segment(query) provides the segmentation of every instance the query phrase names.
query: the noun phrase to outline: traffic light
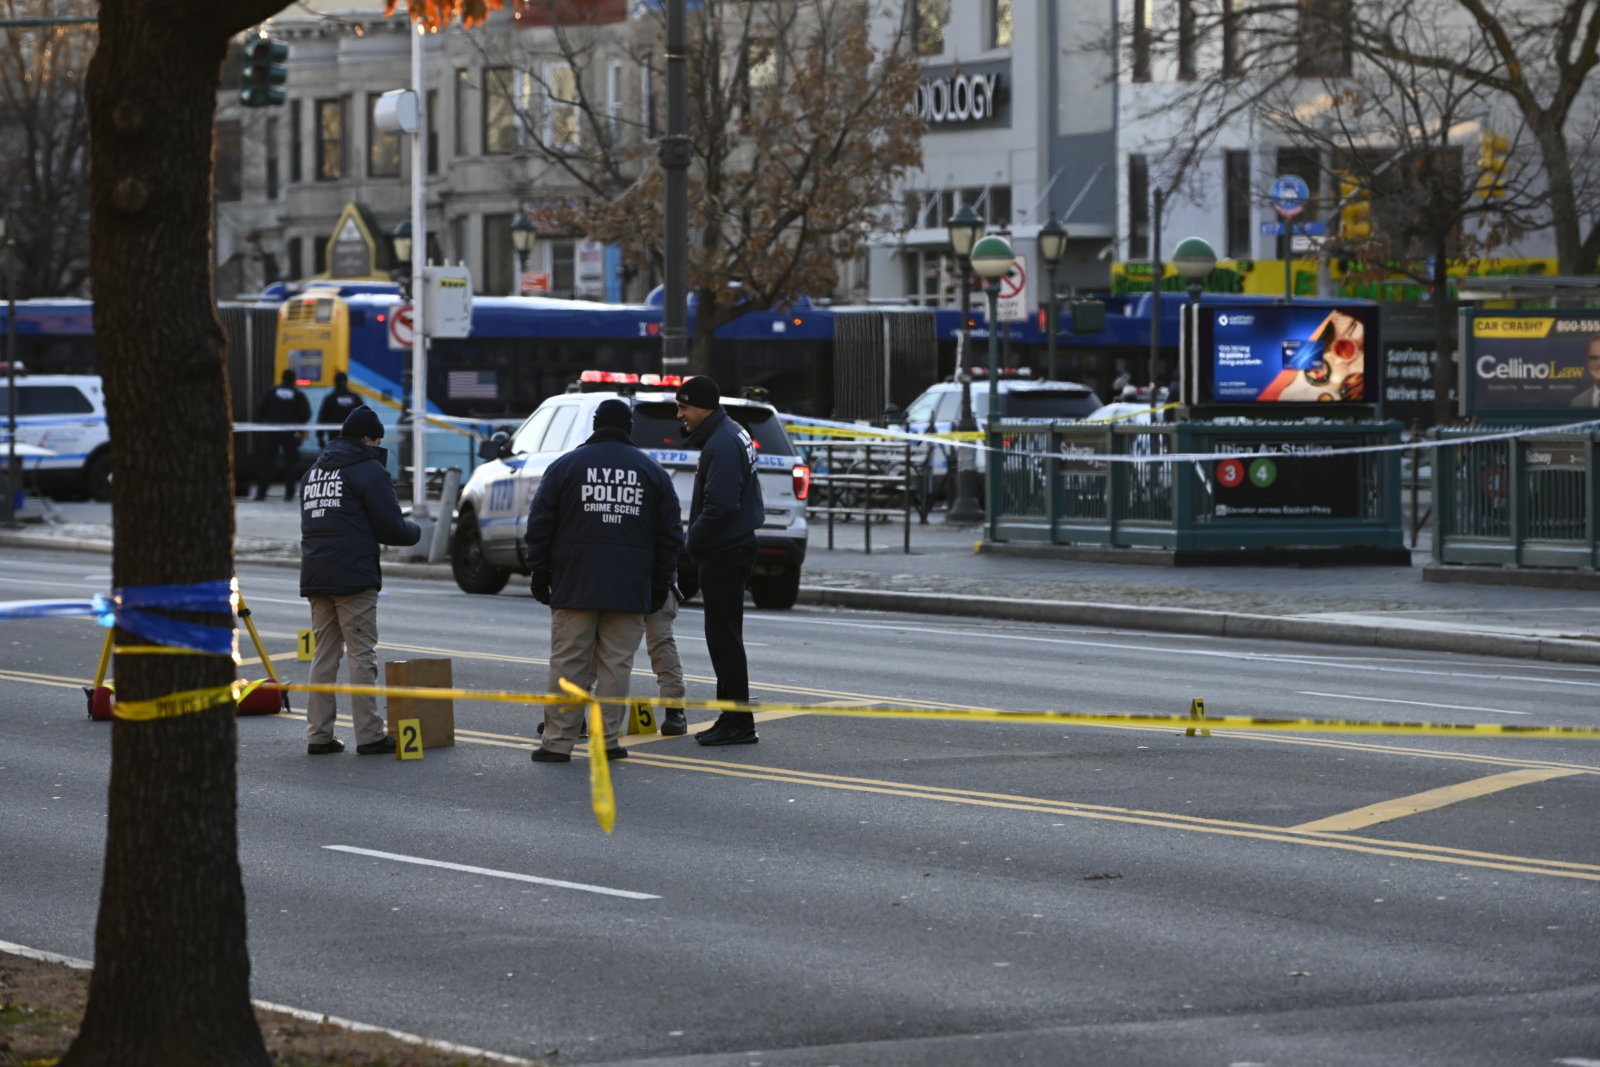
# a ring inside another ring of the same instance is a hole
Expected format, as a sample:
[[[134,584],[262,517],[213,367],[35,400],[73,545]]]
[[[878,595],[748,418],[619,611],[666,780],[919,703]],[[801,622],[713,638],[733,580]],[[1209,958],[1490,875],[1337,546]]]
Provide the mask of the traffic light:
[[[1500,198],[1506,195],[1505,175],[1508,153],[1511,147],[1509,139],[1485,128],[1480,134],[1480,148],[1478,160],[1479,173],[1475,194],[1481,198]]]
[[[1347,241],[1363,241],[1372,237],[1371,212],[1371,190],[1349,174],[1340,174],[1339,179],[1339,211],[1340,237]]]
[[[245,47],[245,54],[248,61],[243,69],[240,96],[243,107],[265,107],[282,105],[286,97],[285,91],[280,87],[286,83],[287,70],[284,64],[288,53],[287,44],[264,36],[252,39]]]

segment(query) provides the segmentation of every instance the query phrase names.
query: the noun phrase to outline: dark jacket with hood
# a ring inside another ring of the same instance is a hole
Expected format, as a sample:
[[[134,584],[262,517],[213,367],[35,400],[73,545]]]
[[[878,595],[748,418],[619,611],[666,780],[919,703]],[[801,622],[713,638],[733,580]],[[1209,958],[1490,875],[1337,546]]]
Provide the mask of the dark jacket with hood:
[[[528,561],[536,582],[545,573],[549,574],[552,609],[649,613],[652,607],[652,589],[665,590],[675,576],[682,535],[680,504],[669,474],[652,458],[632,443],[626,431],[606,426],[597,430],[581,445],[553,462],[546,470],[533,496],[525,536]]]
[[[291,384],[279,384],[268,389],[260,398],[257,405],[257,417],[261,422],[287,424],[302,424],[308,422],[311,416],[310,403],[304,393]]]
[[[729,416],[725,408],[719,407],[689,436],[688,443],[699,448],[700,455],[694,481],[687,541],[688,554],[699,560],[748,542],[765,521],[765,510],[759,482],[757,450],[747,431]]]
[[[342,424],[355,408],[362,405],[362,400],[346,386],[336,386],[323,398],[318,412],[316,421],[321,424]],[[323,443],[337,435],[334,431],[318,431],[318,441]]]
[[[381,586],[379,544],[410,546],[420,541],[420,527],[404,517],[386,467],[386,449],[343,436],[332,439],[306,474],[300,486],[302,545],[300,595],[348,595]]]

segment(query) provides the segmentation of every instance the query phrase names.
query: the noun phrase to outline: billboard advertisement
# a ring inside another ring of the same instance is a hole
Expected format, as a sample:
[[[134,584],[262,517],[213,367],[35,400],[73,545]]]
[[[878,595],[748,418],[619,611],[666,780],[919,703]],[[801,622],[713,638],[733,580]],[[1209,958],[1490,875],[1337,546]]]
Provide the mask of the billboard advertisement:
[[[1463,361],[1461,367],[1464,414],[1521,418],[1538,417],[1567,422],[1600,417],[1600,310],[1495,310],[1481,309],[1462,312]]]
[[[1199,309],[1195,402],[1204,405],[1330,404],[1342,405],[1372,405],[1378,402],[1378,310],[1375,305],[1290,303],[1237,306],[1202,305]]]

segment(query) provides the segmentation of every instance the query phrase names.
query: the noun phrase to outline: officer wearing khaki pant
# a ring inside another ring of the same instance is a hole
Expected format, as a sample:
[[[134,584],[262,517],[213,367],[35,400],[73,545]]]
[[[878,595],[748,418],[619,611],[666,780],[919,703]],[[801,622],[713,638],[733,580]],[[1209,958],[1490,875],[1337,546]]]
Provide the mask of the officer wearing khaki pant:
[[[619,741],[627,719],[625,703],[633,661],[645,629],[645,616],[661,609],[668,597],[682,539],[679,503],[669,475],[658,463],[631,442],[631,405],[613,398],[596,408],[593,434],[583,444],[549,465],[532,499],[525,537],[533,597],[551,608],[550,692],[559,692],[562,678],[602,699],[606,754],[613,759],[627,757]],[[583,725],[583,703],[548,706],[540,746],[532,752],[533,762],[569,762]]]

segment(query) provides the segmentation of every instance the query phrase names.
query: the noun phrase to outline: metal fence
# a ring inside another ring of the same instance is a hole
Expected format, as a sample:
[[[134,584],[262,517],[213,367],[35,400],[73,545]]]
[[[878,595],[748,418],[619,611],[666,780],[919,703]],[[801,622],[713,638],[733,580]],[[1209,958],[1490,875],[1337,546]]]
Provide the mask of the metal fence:
[[[1199,550],[1276,546],[1336,546],[1398,550],[1403,548],[1399,452],[1349,453],[1346,449],[1399,442],[1399,424],[1252,424],[1190,423],[1155,425],[1003,422],[990,431],[989,446],[1001,451],[990,489],[998,504],[990,518],[990,539]],[[1166,454],[1247,453],[1242,460],[1161,461]]]
[[[1442,563],[1589,568],[1600,566],[1599,525],[1600,478],[1597,474],[1597,435],[1593,432],[1550,433],[1533,430],[1517,438],[1450,445],[1452,438],[1483,434],[1482,428],[1438,431],[1440,447],[1434,464],[1437,522],[1434,544],[1435,558]]]

